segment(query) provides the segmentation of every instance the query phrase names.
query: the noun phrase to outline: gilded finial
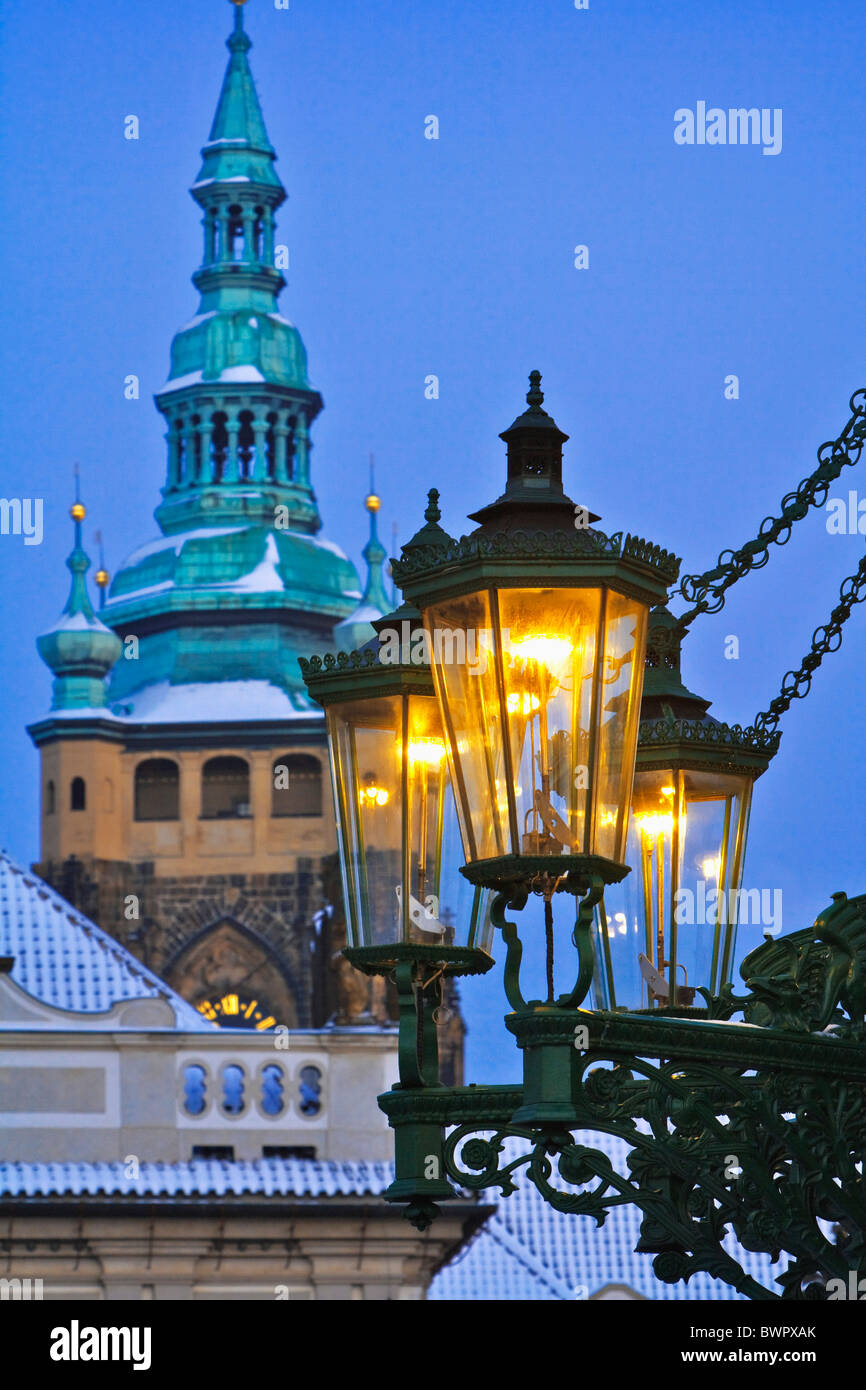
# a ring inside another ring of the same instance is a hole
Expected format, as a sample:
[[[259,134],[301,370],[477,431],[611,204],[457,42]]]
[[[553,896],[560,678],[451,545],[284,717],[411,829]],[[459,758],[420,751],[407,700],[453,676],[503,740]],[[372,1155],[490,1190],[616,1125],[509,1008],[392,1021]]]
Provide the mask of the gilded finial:
[[[534,409],[540,409],[544,399],[544,395],[540,388],[541,379],[541,372],[534,370],[529,373],[530,388],[526,396],[527,403]]]
[[[74,501],[70,509],[69,515],[75,522],[80,523],[86,517],[86,510],[80,499],[80,487],[79,466],[76,462],[73,467],[74,481]]]
[[[374,454],[371,452],[369,456],[370,468],[370,489],[369,493],[365,499],[365,506],[369,512],[374,513],[380,509],[381,504],[381,500],[376,492],[375,485],[374,471],[375,467]]]

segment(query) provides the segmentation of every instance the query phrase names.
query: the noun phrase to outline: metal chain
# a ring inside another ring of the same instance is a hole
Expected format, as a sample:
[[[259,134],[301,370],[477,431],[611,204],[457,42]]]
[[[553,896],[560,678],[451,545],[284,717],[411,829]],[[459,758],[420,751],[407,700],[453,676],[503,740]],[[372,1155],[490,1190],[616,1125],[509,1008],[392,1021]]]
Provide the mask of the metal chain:
[[[838,478],[844,466],[857,464],[866,441],[866,387],[855,392],[850,401],[851,416],[839,437],[820,446],[818,453],[819,466],[809,477],[801,481],[796,490],[782,498],[780,517],[767,517],[762,521],[757,539],[749,541],[736,551],[726,550],[720,554],[715,568],[702,574],[685,576],[671,597],[679,596],[695,606],[678,619],[678,629],[682,634],[699,613],[716,613],[724,606],[726,590],[744,575],[767,564],[770,544],[784,545],[789,540],[793,523],[805,517],[811,508],[825,505],[830,482]]]
[[[768,733],[775,732],[780,718],[795,699],[802,699],[809,693],[813,674],[820,665],[824,655],[837,651],[841,645],[843,624],[847,621],[854,606],[866,600],[866,556],[864,556],[855,574],[845,579],[840,587],[840,602],[832,611],[828,622],[814,630],[810,650],[796,671],[788,671],[782,681],[780,695],[771,702],[769,709],[756,717],[753,730]]]

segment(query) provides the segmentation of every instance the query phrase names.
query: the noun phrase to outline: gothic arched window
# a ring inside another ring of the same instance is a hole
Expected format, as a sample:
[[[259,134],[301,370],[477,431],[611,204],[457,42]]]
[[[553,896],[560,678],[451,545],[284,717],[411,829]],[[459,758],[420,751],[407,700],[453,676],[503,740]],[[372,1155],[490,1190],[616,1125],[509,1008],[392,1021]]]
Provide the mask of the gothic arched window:
[[[84,779],[80,777],[76,777],[72,779],[70,789],[70,807],[71,811],[84,811],[86,808],[86,788]]]
[[[218,756],[208,760],[202,770],[202,805],[201,814],[203,819],[245,817],[251,815],[249,767],[243,758],[232,756]]]
[[[276,758],[273,768],[272,815],[278,817],[322,816],[322,766],[318,758],[306,754],[290,755],[286,754]]]
[[[161,758],[143,760],[135,769],[134,806],[134,820],[139,821],[166,821],[179,819],[179,768],[173,760]]]

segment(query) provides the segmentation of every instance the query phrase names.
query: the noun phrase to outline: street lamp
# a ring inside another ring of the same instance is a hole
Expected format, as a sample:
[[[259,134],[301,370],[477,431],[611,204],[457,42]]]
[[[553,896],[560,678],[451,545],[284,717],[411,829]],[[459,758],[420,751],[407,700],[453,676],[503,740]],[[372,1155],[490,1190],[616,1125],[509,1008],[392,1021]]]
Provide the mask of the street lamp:
[[[597,909],[596,964],[592,998],[595,1007],[614,1009],[706,1010],[703,994],[717,995],[732,976],[752,789],[778,748],[779,736],[725,725],[707,715],[709,702],[686,689],[680,675],[681,630],[667,608],[656,607],[650,615],[646,671],[625,859],[632,873],[620,886],[607,893]]]
[[[523,907],[531,891],[545,900],[548,997],[527,1005],[519,991],[517,951],[512,945],[505,984],[517,1010],[576,1005],[585,994],[594,970],[590,923],[605,884],[616,882],[628,871],[623,863],[643,675],[649,605],[663,600],[678,571],[678,560],[636,537],[608,537],[590,526],[599,518],[574,504],[562,487],[562,446],[567,437],[543,408],[539,372],[532,372],[526,409],[501,436],[507,446],[507,480],[503,496],[472,515],[479,528],[459,543],[449,539],[407,548],[393,573],[409,603],[416,604],[424,621],[466,857],[465,874],[474,884],[495,889],[494,922],[508,934],[504,906]],[[578,926],[579,977],[570,994],[554,997],[552,897],[562,891],[582,899]]]
[[[473,515],[478,529],[457,542],[441,531],[433,492],[425,525],[392,568],[412,614],[408,664],[430,660],[441,724],[424,715],[418,741],[442,739],[454,789],[469,883],[495,893],[489,916],[506,944],[504,984],[513,1011],[504,1020],[524,1055],[523,1085],[444,1087],[425,1047],[428,987],[446,970],[490,964],[484,934],[469,944],[471,913],[460,937],[427,945],[414,935],[406,895],[429,883],[429,856],[411,836],[426,818],[412,809],[439,795],[439,751],[411,773],[413,706],[397,702],[387,722],[390,757],[351,758],[367,723],[327,686],[337,670],[369,668],[371,684],[388,680],[386,646],[304,671],[311,691],[334,701],[331,737],[354,939],[349,955],[362,968],[392,971],[400,989],[400,1082],[378,1100],[395,1133],[397,1179],[386,1195],[423,1231],[451,1185],[513,1193],[520,1170],[552,1208],[602,1221],[613,1207],[632,1202],[642,1211],[640,1250],[653,1252],[656,1277],[672,1284],[704,1270],[753,1299],[832,1299],[866,1272],[866,899],[838,893],[810,927],[763,943],[740,964],[747,993],[736,997],[729,978],[737,916],[716,899],[695,927],[677,919],[686,892],[740,889],[751,787],[778,748],[777,721],[794,700],[805,696],[823,656],[837,649],[853,606],[866,600],[866,557],[841,587],[839,601],[797,670],[785,674],[780,693],[748,729],[718,724],[680,679],[678,642],[696,615],[720,611],[728,587],[767,559],[866,444],[866,391],[851,398],[851,418],[839,438],[820,447],[818,467],[738,551],[723,551],[712,570],[682,580],[677,592],[693,609],[675,620],[663,610],[679,562],[646,542],[592,529],[597,517],[564,496],[561,477],[562,433],[541,407],[540,377],[533,372],[527,410],[507,432],[508,478],[503,496]],[[532,892],[544,899],[548,997],[526,1001],[519,982],[523,943],[506,909],[523,910]],[[553,903],[558,892],[578,899],[574,933],[579,973],[570,993],[554,994]],[[398,875],[403,898],[375,923],[360,866],[382,855],[386,886]],[[762,1286],[739,1262],[731,1235],[747,1249],[791,1257],[775,1291]],[[365,801],[380,811],[400,798],[401,834],[361,843]],[[627,878],[630,858],[636,936],[618,932],[620,917],[602,904]],[[598,1149],[576,1141],[575,1130],[611,1134],[628,1149],[628,1173]],[[641,707],[647,616],[653,604],[647,678]],[[394,694],[384,683],[370,698]]]

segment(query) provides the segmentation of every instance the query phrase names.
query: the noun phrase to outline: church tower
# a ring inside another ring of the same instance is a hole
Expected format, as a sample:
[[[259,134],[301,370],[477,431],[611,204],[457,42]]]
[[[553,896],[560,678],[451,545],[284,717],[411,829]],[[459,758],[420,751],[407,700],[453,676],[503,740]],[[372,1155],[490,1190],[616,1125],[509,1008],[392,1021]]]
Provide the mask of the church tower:
[[[372,636],[369,620],[387,608],[372,492],[367,586],[363,596],[356,569],[336,545],[323,539],[311,463],[311,428],[323,399],[310,383],[302,337],[278,308],[284,284],[274,216],[285,199],[248,61],[242,4],[235,3],[228,65],[192,196],[202,213],[203,257],[192,278],[201,299],[195,315],[173,339],[168,379],[154,399],[166,423],[167,465],[156,517],[161,534],[131,554],[115,577],[97,618],[87,595],[80,501],[73,508],[72,592],[61,620],[38,644],[55,677],[52,711],[29,729],[42,757],[42,835],[40,874],[212,1020],[232,1026],[318,1028],[331,1018],[370,1025],[387,1021],[385,996],[341,961],[342,912],[324,719],[303,688],[297,657],[344,645],[334,630],[348,620],[353,645]]]

